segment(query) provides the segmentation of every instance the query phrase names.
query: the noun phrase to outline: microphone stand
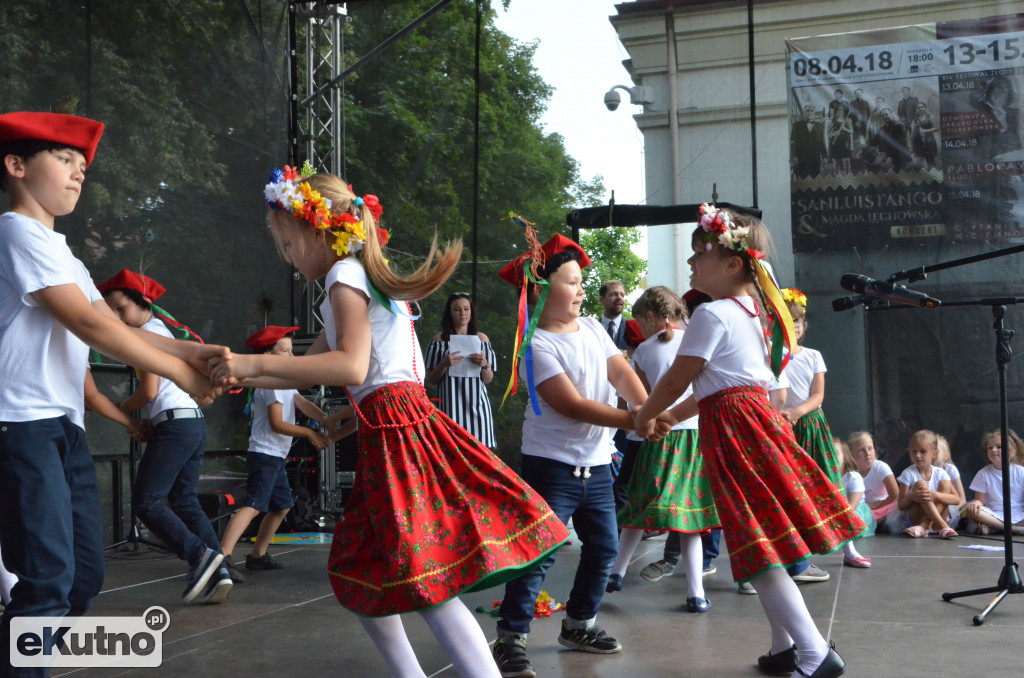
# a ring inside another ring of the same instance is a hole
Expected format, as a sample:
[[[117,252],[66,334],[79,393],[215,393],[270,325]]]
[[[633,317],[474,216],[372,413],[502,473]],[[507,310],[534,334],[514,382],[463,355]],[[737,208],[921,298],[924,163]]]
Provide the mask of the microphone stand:
[[[988,615],[1007,595],[1024,593],[1024,586],[1019,575],[1018,564],[1014,562],[1012,537],[1008,424],[1006,384],[1006,366],[1012,358],[1012,349],[1010,345],[1014,332],[1003,325],[1007,305],[1024,303],[1024,297],[999,297],[949,302],[942,302],[940,306],[991,306],[996,340],[995,355],[999,385],[1000,420],[1004,537],[1004,564],[995,586],[941,594],[942,599],[947,602],[962,597],[995,593],[996,595],[982,612],[973,617],[974,625],[979,626],[984,623]],[[913,282],[925,279],[928,272],[937,271],[1004,256],[1024,251],[1024,244],[986,253],[894,273],[889,279],[890,284],[901,280]],[[908,304],[892,303],[880,304],[876,297],[862,296],[860,299],[850,297],[834,300],[833,307],[838,311],[862,302],[867,310],[880,310],[917,307]]]

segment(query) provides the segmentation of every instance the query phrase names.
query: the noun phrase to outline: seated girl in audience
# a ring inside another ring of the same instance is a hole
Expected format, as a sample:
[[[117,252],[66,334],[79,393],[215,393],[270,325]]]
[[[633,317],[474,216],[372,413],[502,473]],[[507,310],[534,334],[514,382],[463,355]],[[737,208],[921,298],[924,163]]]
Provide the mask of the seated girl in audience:
[[[965,506],[965,515],[969,520],[969,529],[984,534],[1003,531],[1004,526],[1001,445],[1001,432],[997,430],[987,433],[983,440],[985,453],[990,463],[976,474],[970,486],[976,497]],[[1013,534],[1024,534],[1024,467],[1020,466],[1024,444],[1016,433],[1011,430],[1008,433],[1008,449],[1010,484],[1010,519]]]
[[[913,435],[908,445],[908,454],[912,463],[896,480],[899,486],[898,509],[887,517],[891,533],[897,534],[900,529],[915,539],[925,537],[934,530],[940,538],[945,539],[957,536],[957,532],[946,523],[947,510],[950,505],[956,505],[959,499],[945,470],[933,465],[938,454],[938,436],[930,430],[920,430]]]
[[[938,434],[938,455],[934,463],[938,467],[946,471],[950,478],[954,492],[959,496],[959,503],[948,507],[947,522],[951,528],[957,529],[961,516],[961,511],[966,504],[966,495],[960,473],[956,465],[952,463],[951,448],[946,438]]]
[[[864,483],[863,478],[857,469],[856,463],[846,443],[833,439],[833,444],[839,454],[841,479],[850,507],[865,523],[867,529],[856,539],[873,536],[876,528],[876,522],[871,510],[864,500]],[[844,565],[857,568],[869,568],[871,564],[870,558],[864,557],[859,553],[854,545],[854,541],[849,541],[843,545],[843,559]]]
[[[858,472],[862,476],[864,485],[864,502],[871,511],[873,517],[877,523],[877,531],[888,532],[885,520],[886,516],[896,510],[899,491],[896,479],[889,465],[877,459],[872,435],[865,431],[856,431],[848,437],[847,443]]]

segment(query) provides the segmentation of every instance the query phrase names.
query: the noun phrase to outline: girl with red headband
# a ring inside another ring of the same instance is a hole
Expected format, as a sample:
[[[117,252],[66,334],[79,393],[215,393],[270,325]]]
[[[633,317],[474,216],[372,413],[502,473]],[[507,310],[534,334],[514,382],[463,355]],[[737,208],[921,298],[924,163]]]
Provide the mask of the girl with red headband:
[[[146,408],[152,432],[137,470],[132,499],[135,515],[182,559],[189,563],[189,571],[182,599],[186,603],[194,601],[219,603],[225,600],[233,583],[223,561],[216,533],[198,501],[197,486],[207,438],[207,430],[202,411],[191,397],[172,382],[153,373],[137,370],[140,385],[119,407],[127,414]],[[165,288],[150,277],[123,268],[113,277],[97,286],[107,303],[124,324],[164,337],[174,338],[163,320],[171,318],[152,303],[165,292]],[[176,321],[171,321],[188,333],[192,332]]]
[[[700,223],[693,233],[690,284],[713,298],[695,311],[672,364],[634,417],[638,432],[649,433],[656,417],[691,385],[699,408],[699,443],[714,500],[728,542],[733,576],[738,582],[752,580],[771,626],[771,650],[757,660],[762,672],[794,672],[815,678],[833,678],[844,673],[844,662],[817,629],[798,588],[783,568],[807,559],[813,553],[831,552],[863,531],[864,523],[851,511],[844,496],[793,438],[793,430],[770,403],[766,392],[784,365],[782,345],[794,346],[792,320],[778,290],[761,260],[770,243],[767,230],[759,220],[702,204]],[[770,326],[774,338],[768,342],[766,331]]]
[[[358,197],[339,177],[316,173],[307,165],[301,172],[289,167],[273,172],[263,194],[271,210],[270,229],[283,257],[310,281],[325,277],[326,299],[321,307],[325,330],[303,356],[239,355],[212,364],[214,383],[241,383],[264,388],[305,388],[315,383],[346,387],[359,418],[359,455],[354,489],[336,530],[327,569],[338,601],[357,614],[395,676],[423,676],[398,614],[413,611],[421,613],[461,676],[497,676],[485,636],[474,616],[457,597],[460,593],[491,587],[517,576],[562,544],[569,535],[545,502],[489,450],[431,405],[423,386],[425,368],[408,301],[425,297],[441,287],[460,260],[461,242],[448,246],[441,255],[433,245],[423,265],[405,278],[391,271],[381,249],[386,233],[376,226],[382,209],[375,195]]]

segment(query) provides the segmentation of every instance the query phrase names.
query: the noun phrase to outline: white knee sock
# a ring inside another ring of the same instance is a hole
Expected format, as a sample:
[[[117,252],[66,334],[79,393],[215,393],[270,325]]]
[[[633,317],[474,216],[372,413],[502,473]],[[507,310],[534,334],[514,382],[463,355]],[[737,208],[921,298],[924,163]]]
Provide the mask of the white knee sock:
[[[703,556],[702,543],[699,534],[688,534],[680,533],[681,558],[688,584],[688,597],[705,598],[703,583]]]
[[[438,606],[420,612],[454,666],[459,675],[465,678],[500,678],[500,673],[494,661],[485,636],[476,619],[459,598],[454,598]]]
[[[644,530],[640,529],[623,528],[619,536],[618,549],[617,557],[612,569],[612,574],[624,575],[636,549],[642,538]]]
[[[848,559],[854,560],[858,559],[862,557],[856,549],[853,541],[847,541],[843,546],[843,552],[844,556]]]
[[[7,571],[0,559],[0,602],[5,606],[9,604],[11,600],[11,590],[18,580],[18,577]]]
[[[361,623],[385,660],[393,678],[427,678],[422,670],[406,635],[401,619],[397,614],[384,617],[358,617]]]
[[[818,631],[811,617],[797,585],[783,568],[776,567],[768,570],[757,576],[753,582],[759,594],[759,598],[773,628],[773,644],[772,653],[791,647],[776,648],[776,643],[782,638],[776,639],[776,625],[781,626],[784,630],[795,642],[799,655],[799,668],[807,675],[812,674],[826,657],[829,651],[828,644]]]

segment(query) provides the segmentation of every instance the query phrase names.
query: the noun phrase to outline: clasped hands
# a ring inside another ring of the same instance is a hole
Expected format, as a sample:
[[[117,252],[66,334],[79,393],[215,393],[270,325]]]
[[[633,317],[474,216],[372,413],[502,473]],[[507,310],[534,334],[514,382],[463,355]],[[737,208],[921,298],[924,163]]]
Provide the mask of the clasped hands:
[[[672,429],[678,422],[669,409],[664,411],[654,418],[642,421],[637,418],[640,407],[638,406],[633,408],[631,412],[634,426],[634,432],[640,437],[650,441],[657,441],[663,439]]]

